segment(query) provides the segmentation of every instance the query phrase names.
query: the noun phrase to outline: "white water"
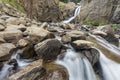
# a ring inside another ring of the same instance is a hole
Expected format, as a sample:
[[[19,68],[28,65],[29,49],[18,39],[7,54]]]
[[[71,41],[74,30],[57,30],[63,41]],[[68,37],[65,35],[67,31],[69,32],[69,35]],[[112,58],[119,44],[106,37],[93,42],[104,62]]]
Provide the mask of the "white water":
[[[17,54],[12,55],[11,58],[12,59],[16,59],[16,60],[18,64],[18,69],[21,69],[31,63],[28,62],[28,60],[22,59],[21,60],[18,54],[20,50],[19,50],[15,53]],[[7,64],[6,62],[0,72],[0,80],[6,80],[6,79],[9,75],[10,74],[9,69],[15,66],[11,65]]]
[[[81,6],[78,6],[75,11],[74,14],[75,15],[67,20],[63,21],[63,23],[67,23],[66,24],[71,22],[74,18],[75,20],[75,18],[80,12]]]
[[[9,68],[14,67],[6,64],[5,64],[1,70],[0,75],[0,80],[5,80],[7,76],[8,78],[9,75]]]
[[[100,63],[102,68],[102,72],[104,79],[105,80],[120,80],[120,64],[113,61],[109,59],[101,52],[100,53]]]
[[[67,71],[68,69],[69,76],[69,80],[97,80],[95,74],[91,65],[87,59],[82,57],[83,56],[79,54],[81,53],[76,53],[74,50],[70,49],[68,49],[65,56],[63,60],[59,60],[59,58],[56,62],[56,63],[61,65],[65,67],[66,67]]]
[[[99,44],[103,46],[107,49],[108,49],[112,52],[116,54],[120,55],[120,48],[117,47],[112,44],[111,44],[103,38],[99,36],[91,35],[89,36],[91,36],[97,40]]]
[[[120,64],[114,61],[113,61],[105,56],[104,53],[103,53],[99,50],[98,50],[100,54],[100,62],[102,70],[102,75],[103,73],[104,80],[120,80]],[[98,42],[99,40],[99,44],[100,44],[109,50],[110,51],[114,53],[112,54],[119,54],[120,56],[120,49],[117,47],[111,44],[101,37],[92,35]]]
[[[30,64],[29,60],[25,59],[20,59],[20,56],[17,54],[22,51],[21,50],[17,50],[17,52],[11,56],[11,59],[16,59],[18,64],[18,68],[20,69]]]

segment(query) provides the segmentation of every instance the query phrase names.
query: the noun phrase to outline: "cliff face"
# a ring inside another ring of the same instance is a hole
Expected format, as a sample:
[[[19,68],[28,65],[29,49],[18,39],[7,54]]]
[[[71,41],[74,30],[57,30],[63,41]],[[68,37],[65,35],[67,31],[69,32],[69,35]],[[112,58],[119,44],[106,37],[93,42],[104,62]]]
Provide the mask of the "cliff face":
[[[31,18],[33,18],[37,20],[43,22],[41,21],[50,22],[58,22],[62,20],[63,19],[62,14],[59,8],[59,0],[1,0],[5,3],[7,3],[13,6],[14,6],[14,7],[19,9],[20,8],[24,8],[21,10],[25,10],[25,12],[26,12],[28,17]]]
[[[117,20],[116,19],[120,18],[120,14],[117,13],[120,12],[120,8],[119,11],[118,11],[117,7],[120,6],[120,3],[117,2],[120,0],[82,0],[81,3],[82,6],[80,15],[79,16],[80,23],[81,22],[88,20],[89,21],[102,22],[106,23],[113,22],[114,19],[115,24]],[[117,12],[116,10],[117,8]]]

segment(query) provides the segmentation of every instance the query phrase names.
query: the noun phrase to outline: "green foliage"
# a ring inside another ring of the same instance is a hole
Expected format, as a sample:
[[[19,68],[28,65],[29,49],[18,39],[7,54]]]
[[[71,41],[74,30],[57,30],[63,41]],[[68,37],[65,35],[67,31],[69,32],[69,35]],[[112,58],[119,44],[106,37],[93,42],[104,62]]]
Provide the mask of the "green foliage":
[[[3,3],[9,4],[14,7],[18,9],[18,11],[24,12],[24,8],[19,4],[18,0],[2,0]]]
[[[117,30],[115,29],[120,29],[120,26],[112,26],[112,29]]]
[[[94,26],[102,26],[106,24],[102,22],[100,22],[90,21],[86,20],[87,21],[83,21],[83,24]]]
[[[66,5],[66,3],[59,1],[59,6],[62,11],[65,7]]]

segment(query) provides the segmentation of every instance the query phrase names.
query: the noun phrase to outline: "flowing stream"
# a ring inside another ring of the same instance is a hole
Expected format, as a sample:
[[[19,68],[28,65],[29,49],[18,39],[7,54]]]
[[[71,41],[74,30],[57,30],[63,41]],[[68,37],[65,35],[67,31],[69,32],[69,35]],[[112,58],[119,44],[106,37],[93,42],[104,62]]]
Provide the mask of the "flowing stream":
[[[110,54],[120,55],[120,49],[117,47],[111,44],[107,41],[101,37],[99,36],[92,35],[92,37],[93,37],[97,40],[99,44],[103,46],[105,49],[111,51],[109,52],[112,52],[107,55],[103,55],[107,52],[103,51],[103,53],[100,49],[96,49],[99,51],[100,55],[100,63],[102,71],[102,73],[104,80],[120,80],[119,75],[120,77],[120,63],[118,63],[118,62],[107,57],[108,56],[110,56]],[[116,58],[117,57],[113,58],[116,59]]]
[[[16,60],[18,65],[16,71],[21,69],[28,65],[29,63],[30,65],[30,60],[22,59],[19,58],[21,57],[17,54],[21,51],[19,50],[14,54],[12,55],[10,60],[15,59]],[[11,65],[7,63],[6,62],[0,72],[0,80],[6,80],[6,78],[10,75],[11,71],[10,70],[16,66]]]
[[[58,59],[56,62],[56,63],[61,65],[65,67],[66,67],[67,71],[68,69],[69,76],[69,80],[97,80],[95,74],[91,65],[88,60],[79,53],[76,52],[72,49],[68,49],[66,53],[64,54],[66,54],[64,58],[62,59]]]
[[[100,63],[102,68],[102,72],[104,79],[105,80],[120,80],[119,76],[120,78],[120,64],[113,61],[109,59],[100,51],[99,50],[100,54]]]

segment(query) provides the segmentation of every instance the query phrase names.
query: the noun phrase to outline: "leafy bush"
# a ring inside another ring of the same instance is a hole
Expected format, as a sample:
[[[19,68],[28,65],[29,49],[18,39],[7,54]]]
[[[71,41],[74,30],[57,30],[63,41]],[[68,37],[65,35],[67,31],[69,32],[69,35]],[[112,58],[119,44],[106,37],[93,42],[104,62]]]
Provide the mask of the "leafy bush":
[[[101,26],[106,24],[102,22],[97,22],[91,21],[85,20],[87,21],[83,21],[83,24],[94,26]]]
[[[18,9],[18,11],[24,12],[24,8],[19,4],[18,0],[2,0],[3,3],[9,4],[14,7]]]

